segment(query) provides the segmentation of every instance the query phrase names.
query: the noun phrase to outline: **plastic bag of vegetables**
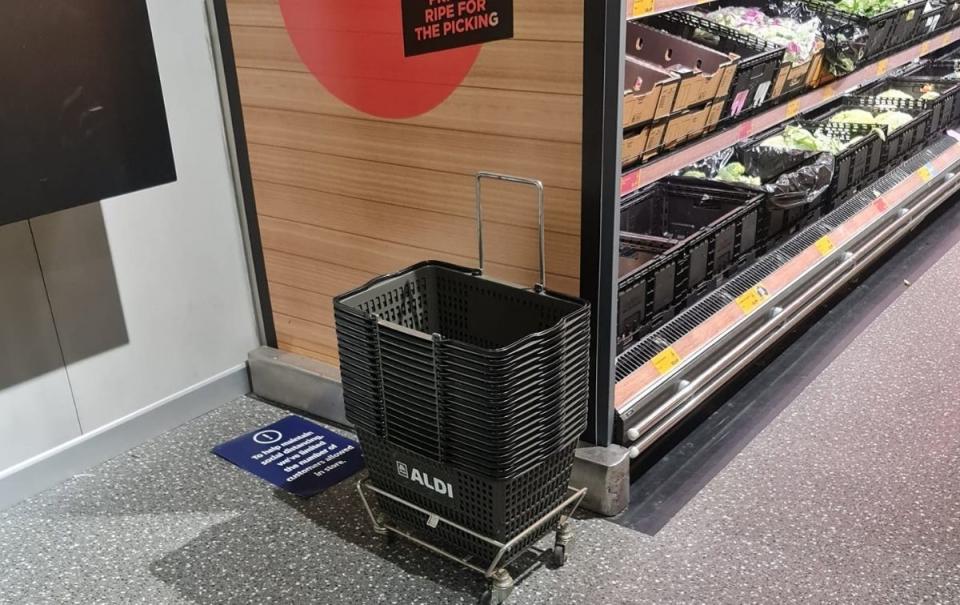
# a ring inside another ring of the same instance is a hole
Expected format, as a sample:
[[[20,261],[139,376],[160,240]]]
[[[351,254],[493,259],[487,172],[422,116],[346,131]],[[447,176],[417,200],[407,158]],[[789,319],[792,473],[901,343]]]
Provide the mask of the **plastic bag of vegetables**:
[[[868,30],[849,20],[840,20],[828,14],[818,14],[811,7],[799,0],[784,0],[780,2],[770,0],[760,8],[768,15],[792,18],[802,23],[818,17],[820,24],[820,34],[824,42],[824,62],[829,72],[837,76],[844,75],[853,71],[862,61],[867,48]]]
[[[786,48],[785,60],[797,66],[811,59],[820,42],[820,19],[816,16],[806,21],[800,21],[788,16],[769,16],[758,7],[726,6],[705,14],[704,17],[727,27],[752,34],[763,39]]]
[[[763,189],[768,193],[768,204],[779,209],[786,209],[818,204],[832,181],[835,168],[835,155],[830,152],[767,146],[758,143],[745,148],[740,155],[747,171],[759,175],[764,181]]]
[[[779,210],[794,208],[818,203],[832,180],[834,169],[834,158],[831,154],[814,151],[805,151],[786,148],[760,147],[754,143],[730,148],[696,163],[681,171],[679,175],[683,177],[720,181],[765,193],[768,205]]]

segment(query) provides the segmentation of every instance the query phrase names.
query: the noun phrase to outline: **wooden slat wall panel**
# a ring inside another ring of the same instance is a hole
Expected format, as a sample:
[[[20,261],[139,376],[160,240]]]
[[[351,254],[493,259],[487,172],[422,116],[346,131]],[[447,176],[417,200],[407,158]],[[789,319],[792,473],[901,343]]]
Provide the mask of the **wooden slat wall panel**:
[[[485,46],[478,61],[463,82],[463,86],[552,93],[580,96],[582,83],[582,45],[578,43],[525,40],[513,40],[497,41]],[[303,72],[307,71],[286,31],[280,28],[237,26],[232,28],[238,67]],[[389,91],[389,74],[384,74],[384,90]]]
[[[516,22],[515,39],[582,42],[582,9],[577,3],[559,2],[552,0],[521,0],[515,3]],[[266,27],[284,27],[284,21],[276,0],[232,0],[230,13],[233,24]]]
[[[288,149],[251,144],[249,148],[252,163],[256,168],[256,177],[262,181],[291,185],[345,196],[473,218],[475,213],[473,176],[424,170]],[[484,209],[484,220],[533,228],[537,226],[536,202],[531,190],[492,182],[484,185],[487,204]],[[579,235],[580,191],[553,187],[547,184],[545,196],[548,209],[546,224],[548,231]]]
[[[580,181],[580,146],[576,144],[508,137],[432,128],[422,128],[395,122],[385,123],[255,107],[248,107],[244,114],[248,139],[252,143],[372,161],[382,164],[393,164],[432,171],[472,175],[480,165],[489,170],[525,175],[538,175],[542,180],[567,189],[578,189]]]
[[[349,234],[439,253],[447,253],[468,259],[477,257],[476,223],[474,219],[349,198],[271,183],[254,183],[260,215],[301,223]],[[485,230],[485,238],[498,244],[486,246],[486,255],[490,262],[518,268],[539,266],[537,229],[489,222]],[[547,269],[550,273],[572,277],[579,276],[579,240],[575,236],[564,234],[551,234],[546,247]],[[444,225],[427,240],[423,239],[423,227],[430,224]]]
[[[579,255],[582,0],[525,0],[516,3],[515,39],[487,44],[461,86],[444,103],[426,114],[405,120],[386,120],[360,113],[329,94],[302,63],[286,31],[277,0],[228,0],[253,176],[278,339],[283,349],[336,363],[336,345],[331,298],[377,276],[429,258],[476,266],[476,245],[473,173],[483,169],[539,178],[546,184],[548,287],[574,294],[578,293]],[[516,283],[531,284],[537,279],[535,198],[531,191],[495,183],[485,185],[488,274]]]
[[[275,218],[261,215],[260,220],[263,243],[266,248],[299,255],[356,269],[369,270],[378,275],[390,273],[426,259],[440,260],[466,266],[476,266],[475,255],[470,257],[385,241],[374,238],[355,235],[304,223]],[[487,268],[491,276],[519,284],[534,284],[538,279],[538,269],[517,268],[490,261]],[[577,279],[547,272],[548,285],[554,289],[576,292]],[[349,289],[349,285],[342,290]]]
[[[480,88],[460,87],[441,105],[429,113],[405,121],[404,123],[435,128],[573,143],[580,143],[581,125],[574,121],[557,122],[548,132],[544,132],[540,121],[543,115],[571,115],[581,111],[580,97],[551,93],[536,93]],[[240,68],[239,75],[241,86],[245,92],[245,103],[251,107],[281,109],[350,118],[362,117],[360,113],[330,96],[322,93],[322,87],[311,73]],[[367,120],[387,122],[366,117]],[[465,115],[470,116],[470,120],[463,120]]]

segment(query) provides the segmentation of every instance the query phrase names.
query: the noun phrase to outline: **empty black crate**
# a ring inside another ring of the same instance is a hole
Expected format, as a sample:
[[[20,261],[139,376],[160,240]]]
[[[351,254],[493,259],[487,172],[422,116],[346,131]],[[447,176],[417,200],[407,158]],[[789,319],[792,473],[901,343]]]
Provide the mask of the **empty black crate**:
[[[691,13],[677,11],[660,14],[645,19],[643,23],[724,53],[734,53],[740,57],[721,118],[729,118],[760,107],[770,99],[774,81],[784,60],[785,49],[745,32],[740,32]]]
[[[909,77],[885,80],[858,92],[852,97],[857,101],[872,106],[885,106],[916,115],[928,110],[930,111],[927,135],[937,134],[946,130],[953,122],[960,89],[960,82],[938,82],[907,76]],[[914,97],[911,99],[879,96],[890,90],[900,91]],[[931,92],[940,95],[933,99],[925,100],[920,97]]]
[[[869,61],[891,53],[896,48],[912,42],[922,20],[921,16],[925,5],[925,0],[910,3],[902,7],[894,8],[870,17],[842,10],[835,3],[828,0],[802,0],[816,12],[835,17],[846,18],[867,31],[866,46],[862,61]]]
[[[672,316],[674,312],[691,303],[730,274],[742,258],[757,249],[759,214],[763,196],[721,183],[691,184],[683,179],[667,178],[637,192],[621,203],[621,226],[618,345],[621,349]]]

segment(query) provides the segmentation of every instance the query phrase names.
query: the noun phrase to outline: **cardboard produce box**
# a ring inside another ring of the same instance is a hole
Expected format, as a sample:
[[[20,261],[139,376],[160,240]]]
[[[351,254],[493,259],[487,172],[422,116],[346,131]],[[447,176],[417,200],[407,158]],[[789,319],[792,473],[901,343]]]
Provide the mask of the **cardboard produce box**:
[[[676,112],[717,99],[722,100],[727,97],[736,69],[739,57],[732,53],[721,53],[695,43],[639,23],[628,22],[626,36],[626,56],[652,64],[677,75],[680,79],[672,110]]]
[[[679,81],[677,76],[657,67],[627,56],[624,67],[625,83],[623,125],[626,128],[669,115],[673,109],[673,104]]]
[[[683,141],[702,135],[706,128],[707,121],[712,105],[696,109],[692,109],[670,119],[663,136],[663,148],[668,150],[673,148]]]
[[[784,94],[789,94],[813,87],[818,78],[822,63],[824,43],[820,40],[813,55],[806,62],[796,65],[786,61],[782,64],[774,84],[771,98],[776,98]]]
[[[637,133],[629,135],[625,135],[623,143],[622,154],[622,163],[627,164],[631,163],[641,158],[644,154],[649,133],[650,128],[646,127]]]

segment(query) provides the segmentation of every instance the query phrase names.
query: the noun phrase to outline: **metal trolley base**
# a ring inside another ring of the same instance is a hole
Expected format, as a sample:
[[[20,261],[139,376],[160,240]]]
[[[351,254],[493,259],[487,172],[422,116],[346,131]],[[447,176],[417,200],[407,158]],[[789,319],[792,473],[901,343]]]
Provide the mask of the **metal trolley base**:
[[[505,543],[492,539],[444,518],[381,489],[371,484],[369,477],[357,482],[358,492],[376,533],[388,538],[398,535],[409,541],[483,575],[488,581],[488,588],[480,602],[490,605],[500,605],[506,601],[514,588],[515,582],[506,567],[511,561],[503,561],[505,555],[518,543],[551,521],[558,520],[552,556],[554,565],[561,566],[565,563],[567,548],[573,537],[569,520],[579,506],[586,492],[585,488],[578,489],[568,488],[569,495],[557,506],[509,541]],[[481,567],[467,558],[461,557],[415,536],[403,529],[390,524],[385,515],[374,513],[365,493],[365,488],[387,498],[428,516],[427,525],[433,529],[442,523],[500,549],[488,567]],[[515,553],[512,559],[534,548],[533,546],[519,553]]]

